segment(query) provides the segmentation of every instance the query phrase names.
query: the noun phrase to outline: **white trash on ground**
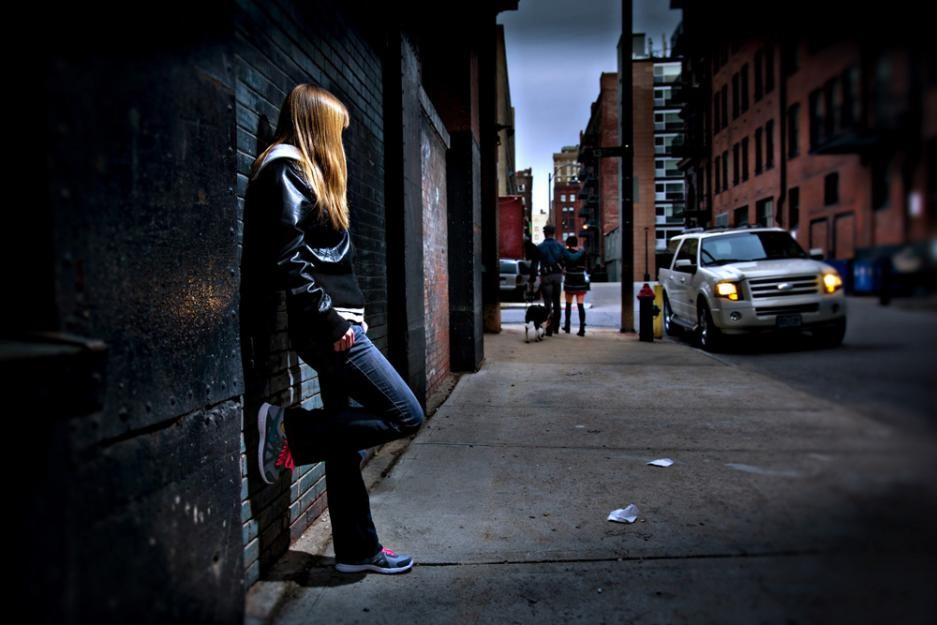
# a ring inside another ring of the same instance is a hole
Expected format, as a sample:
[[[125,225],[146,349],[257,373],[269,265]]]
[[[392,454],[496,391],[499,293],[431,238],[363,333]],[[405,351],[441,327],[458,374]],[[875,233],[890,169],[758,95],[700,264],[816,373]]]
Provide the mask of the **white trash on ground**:
[[[638,508],[633,504],[628,504],[625,508],[614,510],[610,512],[607,520],[622,523],[633,523],[638,518],[639,512]]]
[[[668,467],[674,464],[673,460],[669,458],[661,458],[650,461],[645,464],[659,467]]]

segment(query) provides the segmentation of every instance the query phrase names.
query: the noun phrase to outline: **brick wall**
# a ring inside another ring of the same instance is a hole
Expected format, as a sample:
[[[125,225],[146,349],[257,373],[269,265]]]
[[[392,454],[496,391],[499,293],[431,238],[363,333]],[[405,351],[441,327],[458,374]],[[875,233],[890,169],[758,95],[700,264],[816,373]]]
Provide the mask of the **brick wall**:
[[[317,2],[314,15],[311,9],[286,3],[241,1],[236,4],[234,57],[236,80],[237,156],[237,192],[241,211],[251,163],[273,130],[283,98],[299,82],[313,82],[334,92],[348,106],[352,123],[344,135],[349,175],[348,195],[352,224],[351,231],[356,250],[356,271],[367,301],[366,317],[370,336],[378,347],[386,350],[387,337],[384,212],[382,59],[354,19],[339,9]],[[241,450],[241,488],[245,575],[247,587],[259,578],[261,570],[281,555],[325,508],[323,465],[296,467],[289,481],[284,478],[273,486],[263,488],[254,466],[256,436],[253,409],[264,400],[284,405],[299,403],[310,409],[321,406],[316,373],[292,353],[286,333],[285,305],[282,295],[270,303],[259,326],[265,330],[249,338],[253,366],[244,364],[249,369]],[[243,218],[238,225],[243,233]]]
[[[606,235],[618,226],[621,203],[619,195],[619,175],[622,159],[615,157],[607,157],[599,160],[599,190],[601,217],[600,224],[602,235]],[[601,111],[600,144],[604,146],[620,146],[618,124],[619,115],[618,92],[618,73],[603,73],[600,80],[599,104]]]
[[[421,100],[424,110],[421,132],[423,221],[424,242],[423,247],[425,325],[426,333],[426,398],[432,397],[449,375],[450,367],[448,248],[446,156],[449,140],[448,134],[429,102],[424,96]]]
[[[637,188],[634,195],[633,228],[633,281],[642,280],[645,270],[645,227],[648,227],[647,240],[650,269],[653,274],[656,217],[655,188],[654,113],[653,104],[653,62],[632,62],[633,79],[634,161],[634,174]]]
[[[787,161],[788,173],[788,188],[796,187],[800,189],[800,226],[797,231],[797,239],[805,248],[820,248],[831,258],[849,259],[856,248],[872,244],[877,215],[871,213],[871,188],[870,169],[862,164],[858,155],[810,155],[810,92],[821,87],[828,79],[841,75],[846,68],[860,61],[858,44],[831,45],[813,54],[806,54],[806,44],[801,44],[801,67],[788,78],[787,108],[798,102],[800,106],[799,141],[799,155]],[[831,174],[838,174],[838,201],[827,206],[824,195],[824,179]],[[896,220],[886,217],[880,224],[886,228]]]
[[[754,59],[756,52],[765,43],[758,41],[743,45],[713,77],[712,93],[720,93],[723,86],[728,85],[727,93],[730,101],[727,105],[729,126],[716,132],[712,140],[713,176],[714,180],[716,164],[721,168],[721,157],[726,151],[729,155],[728,178],[728,187],[722,186],[717,194],[713,184],[713,220],[717,214],[728,214],[728,223],[732,224],[736,207],[748,206],[748,223],[755,223],[758,217],[755,212],[755,202],[772,197],[776,213],[779,207],[781,158],[781,119],[778,82],[780,74],[779,63],[780,53],[776,45],[773,56],[775,83],[774,88],[756,102],[752,91],[749,98],[750,107],[736,119],[732,120],[732,77],[748,64],[751,92],[754,81]],[[742,180],[736,185],[733,181],[733,147],[737,142],[739,146],[746,137],[749,143],[749,177],[747,181]],[[763,168],[760,174],[756,169],[756,131],[762,129],[763,142],[762,146]],[[765,134],[769,122],[773,122],[773,159],[766,158],[767,140]],[[779,215],[781,223],[788,225],[787,214]],[[769,160],[774,164],[769,168],[765,166]]]
[[[810,153],[810,93],[831,78],[841,75],[846,68],[859,62],[858,46],[854,44],[831,45],[813,54],[806,54],[805,44],[801,44],[801,65],[793,75],[785,78],[781,72],[779,46],[774,45],[775,81],[786,80],[787,90],[786,103],[782,112],[778,85],[759,101],[755,102],[751,86],[749,96],[751,107],[732,119],[732,79],[746,64],[752,77],[756,51],[765,45],[765,41],[750,41],[742,46],[713,77],[713,94],[728,84],[729,105],[728,126],[713,136],[713,158],[729,153],[728,185],[714,195],[714,216],[726,214],[730,225],[735,224],[737,209],[746,208],[748,223],[757,223],[756,203],[767,198],[772,199],[776,215],[776,224],[788,228],[792,226],[789,202],[781,205],[781,159],[787,167],[787,190],[797,187],[799,195],[799,222],[796,232],[798,241],[806,248],[820,248],[831,258],[847,259],[854,257],[856,248],[902,240],[901,225],[899,197],[895,197],[890,208],[872,212],[870,170],[855,154],[819,155]],[[756,170],[756,130],[766,128],[769,121],[773,121],[773,168],[765,168],[760,175]],[[787,139],[782,137],[782,117],[793,104],[799,104],[798,155],[790,159],[783,150]],[[744,157],[741,145],[746,138],[749,144],[748,163],[749,179],[734,181],[734,145],[739,144],[739,158]],[[826,177],[832,174],[838,175],[838,200],[830,204],[826,204],[824,186]]]
[[[14,550],[22,549],[27,560],[12,559],[17,572],[12,594],[29,606],[29,620],[39,622],[229,623],[243,621],[243,566],[238,523],[238,453],[243,382],[238,351],[236,200],[234,190],[234,91],[224,36],[231,26],[229,13],[191,8],[168,53],[163,33],[176,25],[166,7],[134,6],[134,23],[145,23],[153,30],[114,28],[80,7],[61,6],[53,19],[23,21],[43,24],[46,44],[16,62],[28,67],[40,100],[25,127],[44,152],[32,168],[40,198],[26,211],[47,217],[39,229],[29,231],[38,255],[49,254],[50,273],[37,277],[35,288],[53,298],[42,327],[50,344],[68,357],[59,367],[35,366],[35,355],[17,364],[24,378],[3,377],[28,404],[28,411],[8,405],[8,414],[29,414],[29,419],[14,419],[12,439],[26,442],[38,456],[19,492],[12,493]],[[76,343],[98,345],[98,366],[87,370],[66,335],[83,338]],[[33,254],[16,259],[22,266],[34,263]],[[29,426],[32,436],[19,436],[20,428]],[[110,18],[127,17],[118,6]]]

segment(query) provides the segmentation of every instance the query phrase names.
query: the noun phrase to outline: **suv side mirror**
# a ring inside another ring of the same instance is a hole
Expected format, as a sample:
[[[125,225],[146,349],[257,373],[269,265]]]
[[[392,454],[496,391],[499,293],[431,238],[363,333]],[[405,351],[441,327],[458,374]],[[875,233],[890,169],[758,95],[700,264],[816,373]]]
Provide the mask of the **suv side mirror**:
[[[694,273],[696,269],[696,265],[687,259],[679,259],[675,261],[674,268],[675,270],[684,272],[689,273]]]
[[[820,261],[824,260],[824,253],[822,248],[811,248],[808,253],[809,257],[812,259]]]

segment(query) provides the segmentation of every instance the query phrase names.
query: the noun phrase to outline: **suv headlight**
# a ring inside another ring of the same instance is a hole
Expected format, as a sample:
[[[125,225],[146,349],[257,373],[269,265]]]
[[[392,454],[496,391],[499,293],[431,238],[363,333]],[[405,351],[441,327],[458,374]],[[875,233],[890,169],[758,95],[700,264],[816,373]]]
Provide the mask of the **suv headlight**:
[[[736,282],[725,281],[715,284],[715,292],[717,296],[726,298],[732,301],[738,301],[740,298],[740,291]]]
[[[825,293],[832,294],[841,288],[843,283],[839,274],[835,270],[833,271],[827,272],[822,275],[822,281]]]

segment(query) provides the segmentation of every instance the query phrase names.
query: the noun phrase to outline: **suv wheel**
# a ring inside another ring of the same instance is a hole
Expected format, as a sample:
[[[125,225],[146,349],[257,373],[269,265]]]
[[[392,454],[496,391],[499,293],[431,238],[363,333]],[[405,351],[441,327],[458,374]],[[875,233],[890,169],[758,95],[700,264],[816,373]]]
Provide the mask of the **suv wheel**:
[[[697,342],[701,348],[708,352],[714,352],[719,350],[722,344],[722,335],[719,329],[714,323],[708,305],[702,300],[698,306]]]
[[[825,347],[837,347],[842,343],[846,332],[846,319],[842,318],[830,325],[814,331],[814,335],[821,345]]]
[[[680,333],[680,329],[678,325],[671,320],[673,315],[669,300],[665,292],[663,299],[663,320],[664,330],[667,336],[678,336]]]

